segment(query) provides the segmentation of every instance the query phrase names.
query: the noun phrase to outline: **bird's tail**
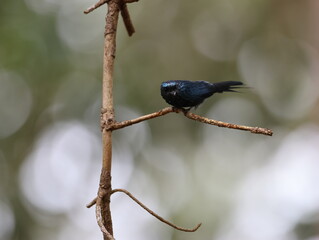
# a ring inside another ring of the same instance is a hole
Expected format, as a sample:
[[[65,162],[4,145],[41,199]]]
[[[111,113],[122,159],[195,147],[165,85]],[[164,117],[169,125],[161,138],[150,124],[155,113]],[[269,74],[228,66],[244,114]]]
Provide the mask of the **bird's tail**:
[[[214,92],[222,93],[223,92],[237,92],[236,89],[241,88],[243,87],[239,85],[243,85],[243,83],[238,81],[223,81],[225,82],[221,82],[213,83],[212,86],[214,90]]]

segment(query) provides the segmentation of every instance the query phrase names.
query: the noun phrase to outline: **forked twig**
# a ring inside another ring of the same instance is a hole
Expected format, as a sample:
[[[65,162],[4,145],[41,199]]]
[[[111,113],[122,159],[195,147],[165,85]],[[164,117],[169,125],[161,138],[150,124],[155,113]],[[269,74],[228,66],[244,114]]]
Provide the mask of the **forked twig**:
[[[147,207],[142,203],[135,197],[129,192],[127,190],[123,189],[115,189],[113,190],[112,190],[111,194],[113,194],[117,192],[122,192],[126,194],[128,196],[139,205],[153,216],[164,223],[180,231],[189,232],[194,232],[202,225],[201,223],[197,225],[192,229],[185,228],[179,227],[172,223],[166,220],[157,214]]]
[[[201,223],[197,224],[194,228],[191,229],[180,227],[170,222],[157,214],[146,206],[140,201],[135,197],[128,191],[124,189],[115,189],[111,191],[111,194],[113,194],[117,192],[121,192],[126,194],[128,196],[140,206],[149,213],[156,218],[162,222],[168,225],[177,230],[187,232],[194,232],[199,229],[199,227],[203,224]],[[88,208],[92,207],[97,201],[97,198],[94,198],[87,206]]]
[[[135,29],[132,23],[129,12],[127,6],[128,2],[129,3],[137,2],[139,0],[119,0],[120,4],[120,9],[121,15],[123,19],[124,23],[125,26],[129,36],[132,36],[135,31]],[[112,0],[99,0],[98,2],[90,7],[83,12],[86,14],[88,14],[106,3],[108,3]]]

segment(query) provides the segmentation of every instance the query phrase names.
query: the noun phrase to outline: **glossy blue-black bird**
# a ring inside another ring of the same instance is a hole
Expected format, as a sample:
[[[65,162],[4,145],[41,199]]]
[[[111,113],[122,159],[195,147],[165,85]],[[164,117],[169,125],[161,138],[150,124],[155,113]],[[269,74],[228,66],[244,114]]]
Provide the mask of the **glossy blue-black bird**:
[[[213,83],[202,81],[175,80],[172,80],[161,83],[161,94],[167,103],[177,108],[182,108],[182,109],[196,107],[200,104],[207,98],[211,96],[215,93],[230,92],[236,92],[236,89],[240,88],[240,85],[243,85],[243,83],[238,81],[228,81]]]

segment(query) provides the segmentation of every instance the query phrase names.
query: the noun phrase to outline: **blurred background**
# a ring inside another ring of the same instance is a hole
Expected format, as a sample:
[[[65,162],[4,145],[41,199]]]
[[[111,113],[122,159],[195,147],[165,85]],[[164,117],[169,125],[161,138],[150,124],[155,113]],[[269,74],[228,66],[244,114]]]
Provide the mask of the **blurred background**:
[[[221,121],[274,129],[274,137],[259,135],[201,124],[185,118],[181,115],[172,114],[114,132],[113,188],[125,188],[160,215],[181,226],[190,228],[201,222],[202,226],[196,233],[184,233],[172,229],[152,217],[121,193],[112,196],[112,210],[115,239],[165,240],[319,240],[319,80],[318,76],[319,46],[319,0],[199,0],[195,1],[175,0],[141,1],[128,6],[137,33],[128,37],[121,18],[119,22],[114,87],[114,101],[117,121],[126,120],[156,111],[167,106],[159,92],[160,82],[172,79],[204,80],[213,82],[230,80],[243,81],[249,88],[238,94],[228,93],[215,95],[194,111],[198,114]],[[89,0],[0,0],[0,240],[82,240],[103,239],[94,216],[94,209],[86,209],[85,205],[94,198],[97,190],[101,164],[101,139],[99,117],[100,112],[104,21],[106,6],[86,16],[82,11],[96,2]]]

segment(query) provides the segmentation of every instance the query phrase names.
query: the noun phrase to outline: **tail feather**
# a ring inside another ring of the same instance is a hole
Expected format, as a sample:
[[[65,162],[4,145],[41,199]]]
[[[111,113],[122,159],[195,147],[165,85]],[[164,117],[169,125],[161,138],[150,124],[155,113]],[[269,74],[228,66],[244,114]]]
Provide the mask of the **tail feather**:
[[[221,82],[213,83],[212,85],[214,89],[214,91],[219,93],[226,92],[237,92],[236,90],[241,88],[243,87],[239,85],[243,85],[243,83],[238,81],[223,81],[225,82]]]

